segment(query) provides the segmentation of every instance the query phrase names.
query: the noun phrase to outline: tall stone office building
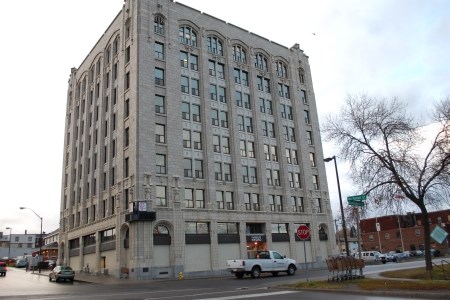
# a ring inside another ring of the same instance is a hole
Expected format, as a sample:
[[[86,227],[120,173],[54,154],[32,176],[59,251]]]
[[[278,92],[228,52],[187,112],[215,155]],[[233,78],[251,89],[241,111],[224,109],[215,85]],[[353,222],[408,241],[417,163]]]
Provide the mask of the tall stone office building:
[[[78,68],[72,68],[68,84],[62,188],[61,195],[59,260],[77,270],[99,272],[141,279],[175,277],[181,272],[186,276],[224,273],[227,259],[254,256],[259,249],[273,249],[297,260],[300,269],[305,261],[303,242],[295,235],[299,224],[309,224],[312,236],[306,243],[306,259],[309,264],[319,265],[336,251],[316,105],[308,59],[298,45],[288,48],[190,7],[168,0],[126,0],[121,10]]]

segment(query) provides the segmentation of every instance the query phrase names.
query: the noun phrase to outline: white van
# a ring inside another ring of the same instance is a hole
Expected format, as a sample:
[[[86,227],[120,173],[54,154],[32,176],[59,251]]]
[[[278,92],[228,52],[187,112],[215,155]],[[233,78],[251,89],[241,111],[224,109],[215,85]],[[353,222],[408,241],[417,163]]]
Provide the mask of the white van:
[[[377,251],[365,251],[361,252],[361,257],[366,261],[376,261],[380,260],[381,253]],[[359,254],[360,253],[356,252],[354,253],[354,257],[359,258]]]

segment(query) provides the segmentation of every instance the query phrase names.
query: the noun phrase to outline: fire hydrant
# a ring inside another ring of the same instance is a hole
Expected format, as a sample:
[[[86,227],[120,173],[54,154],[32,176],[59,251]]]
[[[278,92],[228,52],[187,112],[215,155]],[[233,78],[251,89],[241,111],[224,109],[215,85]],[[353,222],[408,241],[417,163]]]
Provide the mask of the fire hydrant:
[[[179,280],[183,280],[184,276],[183,277],[183,272],[179,272]]]

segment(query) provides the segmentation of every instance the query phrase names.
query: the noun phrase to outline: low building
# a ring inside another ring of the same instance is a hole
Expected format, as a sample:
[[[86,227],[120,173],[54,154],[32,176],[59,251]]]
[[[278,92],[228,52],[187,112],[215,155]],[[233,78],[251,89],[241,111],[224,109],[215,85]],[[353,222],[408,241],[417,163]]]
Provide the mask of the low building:
[[[362,248],[367,251],[370,250],[376,250],[385,253],[391,251],[412,251],[424,249],[424,234],[423,225],[425,221],[421,213],[407,213],[406,215],[398,214],[361,220],[360,223],[361,230]],[[442,210],[429,213],[429,219],[431,232],[438,226],[447,232],[450,232],[450,210]],[[448,253],[449,245],[449,236],[440,244],[431,238],[431,248],[437,249],[444,253]]]

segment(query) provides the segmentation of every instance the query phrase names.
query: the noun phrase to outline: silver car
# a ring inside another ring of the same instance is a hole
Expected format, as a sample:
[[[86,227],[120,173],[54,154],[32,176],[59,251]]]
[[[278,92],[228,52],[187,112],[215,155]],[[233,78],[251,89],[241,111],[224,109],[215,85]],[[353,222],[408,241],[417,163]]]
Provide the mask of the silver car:
[[[73,281],[75,276],[75,273],[71,267],[65,266],[56,266],[49,275],[49,281],[52,281],[53,279],[57,282],[61,280],[66,280]]]

